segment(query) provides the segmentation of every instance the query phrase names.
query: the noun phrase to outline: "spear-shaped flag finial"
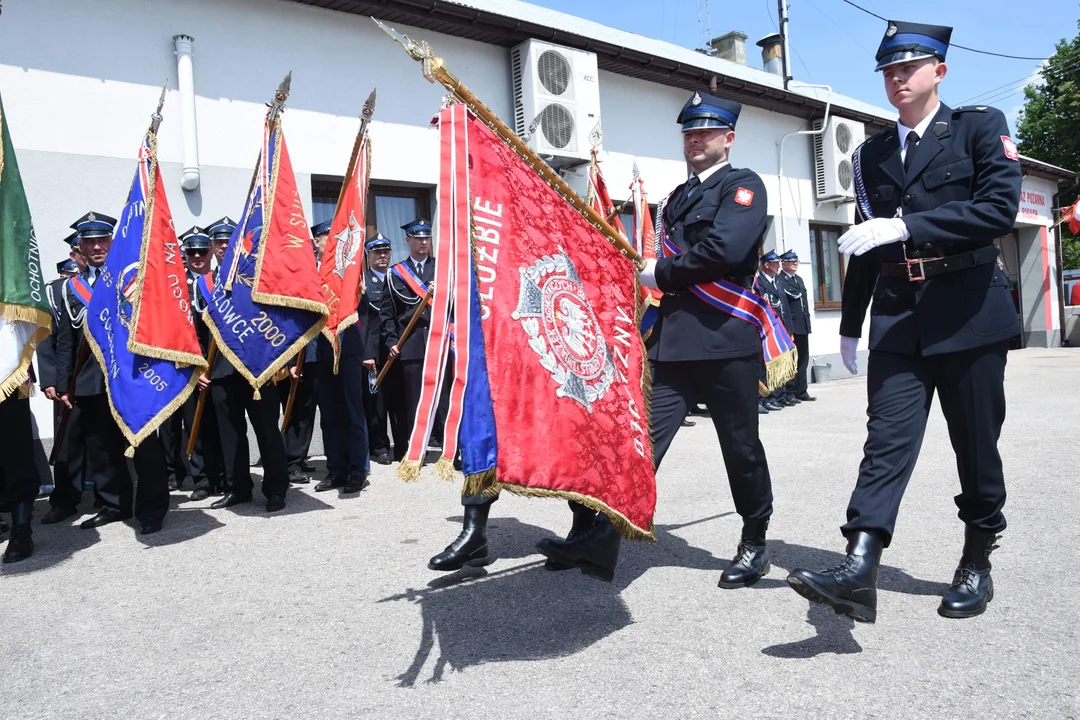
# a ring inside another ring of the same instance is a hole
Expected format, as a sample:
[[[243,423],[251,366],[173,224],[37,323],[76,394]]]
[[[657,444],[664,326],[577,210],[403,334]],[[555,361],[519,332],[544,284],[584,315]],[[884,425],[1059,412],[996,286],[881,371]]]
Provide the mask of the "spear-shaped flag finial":
[[[163,119],[162,111],[165,100],[168,83],[167,77],[163,84],[156,110],[151,116],[151,121],[150,132],[156,135],[159,127]]]
[[[285,108],[285,104],[291,91],[291,70],[282,81],[275,93],[274,100],[269,106],[269,110],[266,118],[273,123]]]
[[[373,17],[371,19],[385,32],[403,47],[410,56],[415,60],[422,62],[422,71],[425,78],[430,82],[436,82],[435,69],[442,66],[442,59],[435,56],[431,47],[425,42],[418,43],[407,36],[397,32],[377,19]]]

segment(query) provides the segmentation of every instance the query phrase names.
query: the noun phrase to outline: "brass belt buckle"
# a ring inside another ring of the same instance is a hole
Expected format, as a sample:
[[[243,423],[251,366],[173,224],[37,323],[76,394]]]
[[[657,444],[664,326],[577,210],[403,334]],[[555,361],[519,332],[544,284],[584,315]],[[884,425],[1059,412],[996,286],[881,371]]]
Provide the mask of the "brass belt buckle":
[[[924,258],[906,259],[906,265],[909,281],[914,282],[920,282],[926,279],[925,273]],[[913,272],[913,268],[917,267],[918,269],[917,273]]]

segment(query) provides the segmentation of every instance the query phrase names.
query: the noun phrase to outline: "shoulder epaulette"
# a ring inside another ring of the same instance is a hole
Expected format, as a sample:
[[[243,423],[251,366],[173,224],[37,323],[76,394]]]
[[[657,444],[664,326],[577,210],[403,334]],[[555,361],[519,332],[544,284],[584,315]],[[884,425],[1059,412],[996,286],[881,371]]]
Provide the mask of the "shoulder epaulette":
[[[987,112],[989,109],[989,107],[984,105],[973,105],[971,106],[964,106],[953,109],[953,114],[968,112]]]

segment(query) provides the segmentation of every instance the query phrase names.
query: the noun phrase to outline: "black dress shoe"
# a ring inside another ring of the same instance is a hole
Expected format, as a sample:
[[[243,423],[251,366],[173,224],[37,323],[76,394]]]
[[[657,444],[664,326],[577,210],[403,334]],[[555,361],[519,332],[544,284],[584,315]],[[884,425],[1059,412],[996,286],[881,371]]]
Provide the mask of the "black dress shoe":
[[[168,487],[169,491],[178,491],[179,487],[176,479],[168,479]]]
[[[794,398],[794,396],[786,395],[774,401],[785,407],[792,407],[800,403],[799,401]]]
[[[157,533],[161,530],[163,525],[161,521],[152,521],[140,523],[139,534],[145,535]]]
[[[374,459],[374,462],[381,465],[388,465],[392,464],[393,460],[392,456],[387,452],[378,454]]]
[[[429,560],[428,569],[438,571],[455,571],[467,565],[477,567],[490,564],[486,531],[489,511],[492,503],[488,502],[480,505],[464,505],[464,518],[462,530],[457,538],[440,553]]]
[[[982,614],[986,609],[988,602],[993,599],[994,593],[989,556],[992,551],[998,547],[995,543],[999,536],[993,533],[987,534],[968,525],[965,530],[965,542],[963,554],[959,566],[954,574],[952,585],[946,592],[938,609],[939,616],[950,618],[967,618]]]
[[[210,492],[208,490],[200,488],[193,491],[190,496],[190,500],[195,501],[201,501],[206,499],[210,496]]]
[[[769,414],[770,411],[766,408],[762,402],[758,402],[758,411],[759,415]]]
[[[275,512],[284,509],[286,505],[285,497],[281,495],[272,495],[267,499],[266,506],[266,512]]]
[[[600,513],[589,530],[568,540],[548,539],[541,540],[536,547],[543,555],[557,563],[580,569],[583,574],[608,582],[612,582],[617,565],[621,538],[605,514]]]
[[[305,458],[299,464],[299,468],[306,473],[310,473],[315,472],[317,468]]]
[[[783,409],[783,406],[775,402],[776,401],[767,400],[762,403],[762,405],[764,408],[771,412],[779,411]]]
[[[332,475],[327,475],[324,479],[317,484],[314,489],[317,492],[323,492],[342,487],[347,483],[346,478]]]
[[[14,504],[11,509],[12,517],[12,522],[5,552],[2,559],[3,563],[8,564],[18,562],[29,558],[33,555],[34,549],[31,526],[32,503],[28,502]]]
[[[682,422],[681,423],[681,427],[692,427],[696,425],[697,424],[693,421],[684,418]]]
[[[311,478],[303,470],[298,467],[295,467],[289,470],[288,479],[291,484],[307,484],[311,482]]]
[[[370,484],[366,477],[362,476],[350,476],[343,486],[342,488],[342,492],[347,494],[360,492]]]
[[[796,398],[800,401],[807,402],[811,402],[816,401],[817,398],[810,396],[806,391],[797,395]]]
[[[730,565],[722,574],[717,586],[726,589],[734,589],[752,586],[768,573],[771,568],[770,559],[765,539],[768,521],[769,520],[745,520],[741,540],[738,546],[737,552]]]
[[[125,520],[131,517],[131,515],[122,511],[109,508],[102,508],[95,516],[81,523],[80,528],[85,529],[91,529],[101,527],[108,524]]]
[[[210,509],[220,509],[232,507],[239,504],[251,502],[253,497],[249,494],[245,495],[241,495],[230,492],[224,495],[221,499],[211,504]]]
[[[573,514],[573,524],[566,538],[569,540],[589,530],[595,521],[598,512],[573,501],[568,501]],[[545,563],[545,569],[551,571],[571,570],[573,566],[548,558]]]
[[[58,523],[76,514],[75,508],[53,507],[42,517],[40,522],[44,525]]]
[[[873,534],[861,531],[852,533],[849,539],[846,558],[840,565],[819,573],[801,569],[792,570],[787,579],[789,585],[801,595],[811,601],[831,605],[838,614],[847,615],[858,621],[873,623],[876,619],[876,583],[883,542]]]

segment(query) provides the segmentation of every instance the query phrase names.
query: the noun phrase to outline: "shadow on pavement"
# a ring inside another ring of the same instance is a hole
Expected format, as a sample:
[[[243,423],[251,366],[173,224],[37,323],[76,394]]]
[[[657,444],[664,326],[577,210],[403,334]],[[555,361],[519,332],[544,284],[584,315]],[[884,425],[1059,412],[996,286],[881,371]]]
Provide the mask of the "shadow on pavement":
[[[824,653],[845,654],[862,652],[862,648],[852,633],[856,622],[849,617],[837,615],[831,607],[817,603],[808,603],[807,622],[815,628],[815,635],[811,638],[763,648],[761,653],[775,657],[793,659],[808,659]],[[782,540],[769,540],[773,577],[764,578],[753,589],[772,589],[781,588],[791,592],[785,578],[787,573],[798,567],[819,570],[838,565],[846,557],[842,553],[788,543]],[[947,588],[948,584],[918,579],[895,567],[881,565],[878,577],[878,590],[924,596],[942,595]]]
[[[396,678],[399,687],[414,687],[438,643],[439,650],[428,683],[440,683],[448,669],[457,671],[491,662],[541,660],[574,654],[631,624],[632,616],[619,594],[650,568],[671,566],[720,571],[728,562],[691,545],[671,532],[689,525],[715,520],[731,512],[682,525],[657,526],[657,544],[625,543],[615,583],[607,584],[582,577],[577,570],[557,573],[544,570],[542,558],[492,573],[482,568],[469,568],[434,578],[425,589],[411,589],[378,602],[408,601],[420,604],[422,619],[420,643],[409,669]],[[512,517],[491,518],[488,534],[498,561],[536,558],[535,543],[554,534],[550,530],[523,523]],[[447,518],[457,528],[462,518]]]
[[[285,509],[271,513],[265,512],[266,498],[262,495],[261,480],[254,476],[255,484],[251,502],[244,503],[228,508],[208,511],[213,514],[224,513],[230,513],[241,516],[269,518],[298,514],[312,511],[333,509],[334,507],[314,497],[312,489],[305,491],[304,488],[314,488],[312,484],[302,485],[291,485],[285,497],[286,503]]]
[[[127,521],[136,532],[135,538],[146,547],[154,547],[170,545],[193,539],[209,533],[225,525],[213,515],[202,508],[184,508],[180,506],[191,501],[184,495],[173,494],[170,498],[170,509],[164,520],[162,530],[150,535],[137,534],[138,522]]]
[[[90,517],[95,511],[80,512],[71,518],[60,523],[41,526],[40,519],[50,508],[47,499],[38,499],[34,505],[32,528],[35,551],[32,557],[17,563],[0,565],[0,575],[13,575],[41,571],[63,562],[72,557],[75,553],[90,547],[101,540],[97,529],[84,530],[78,527],[78,523]]]

